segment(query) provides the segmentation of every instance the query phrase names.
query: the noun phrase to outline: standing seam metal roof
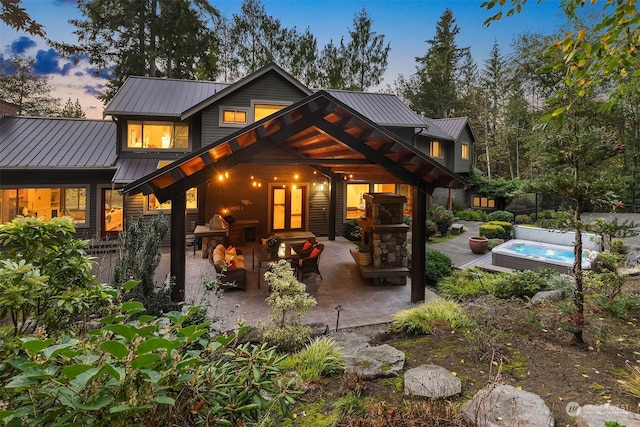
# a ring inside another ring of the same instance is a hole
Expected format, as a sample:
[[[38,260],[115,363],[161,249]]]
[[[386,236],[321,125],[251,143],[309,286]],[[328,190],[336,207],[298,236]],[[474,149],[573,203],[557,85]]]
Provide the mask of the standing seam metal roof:
[[[458,138],[465,127],[468,121],[468,117],[460,117],[456,118],[432,119],[439,127],[450,135],[452,139],[456,140]]]
[[[104,115],[121,115],[178,117],[189,108],[207,99],[230,85],[226,83],[221,83],[205,81],[156,78],[136,76],[130,76],[125,82],[114,97],[105,108]]]
[[[116,159],[116,124],[110,121],[79,119],[28,117],[5,117],[0,122],[0,167],[11,168],[107,168],[114,167]]]

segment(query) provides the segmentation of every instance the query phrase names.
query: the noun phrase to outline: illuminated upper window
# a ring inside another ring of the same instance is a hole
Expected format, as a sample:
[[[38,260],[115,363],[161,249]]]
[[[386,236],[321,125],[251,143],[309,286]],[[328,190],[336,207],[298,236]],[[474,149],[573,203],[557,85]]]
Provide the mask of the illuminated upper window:
[[[222,118],[221,123],[227,125],[245,125],[248,123],[247,116],[247,111],[237,109],[229,108],[223,108],[222,111]]]
[[[255,103],[254,106],[254,121],[258,121],[286,107],[288,105],[269,104],[259,103]]]
[[[463,143],[461,147],[461,158],[464,159],[469,159],[469,144],[467,143]]]
[[[170,122],[129,121],[127,131],[127,148],[158,149],[168,150],[173,149],[189,149],[189,127],[185,124]]]
[[[430,156],[434,158],[443,158],[444,156],[442,144],[440,141],[431,141],[430,144]]]

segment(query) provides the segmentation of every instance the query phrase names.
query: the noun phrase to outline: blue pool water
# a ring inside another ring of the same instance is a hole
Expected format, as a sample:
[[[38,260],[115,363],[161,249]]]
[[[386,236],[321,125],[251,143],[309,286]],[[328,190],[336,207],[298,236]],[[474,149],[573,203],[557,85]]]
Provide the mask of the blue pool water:
[[[510,247],[511,250],[517,253],[529,256],[539,257],[561,262],[566,262],[570,263],[574,261],[573,249],[559,249],[546,247],[542,246],[522,244],[515,244]],[[587,258],[585,253],[583,250],[582,257],[583,261]]]

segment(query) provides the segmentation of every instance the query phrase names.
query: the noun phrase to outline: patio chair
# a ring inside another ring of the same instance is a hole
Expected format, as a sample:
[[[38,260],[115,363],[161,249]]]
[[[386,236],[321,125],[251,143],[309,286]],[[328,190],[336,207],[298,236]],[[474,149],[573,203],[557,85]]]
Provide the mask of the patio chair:
[[[317,243],[315,238],[304,240],[306,241],[302,243],[291,245],[291,247],[296,254],[298,258],[304,258],[308,257],[310,253]]]
[[[324,249],[324,244],[317,244],[310,252],[306,257],[299,257],[296,270],[297,270],[298,279],[301,280],[305,274],[312,272],[320,276],[322,280],[323,278],[319,270],[320,255]]]

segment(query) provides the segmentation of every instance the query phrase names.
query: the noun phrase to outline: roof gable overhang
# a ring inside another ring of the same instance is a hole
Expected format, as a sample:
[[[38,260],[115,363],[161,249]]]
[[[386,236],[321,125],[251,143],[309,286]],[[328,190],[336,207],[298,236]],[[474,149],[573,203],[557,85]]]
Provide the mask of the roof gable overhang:
[[[153,193],[162,202],[167,200],[239,164],[259,164],[265,162],[284,165],[291,164],[312,166],[328,176],[340,176],[352,174],[359,179],[378,182],[397,182],[417,186],[419,190],[431,192],[435,187],[456,188],[466,188],[466,180],[405,142],[399,137],[373,122],[326,92],[319,91],[272,115],[233,133],[125,186],[122,192],[128,195]],[[282,158],[260,158],[259,154],[276,146],[285,153]]]
[[[238,81],[205,100],[193,106],[182,113],[181,119],[184,120],[233,93],[260,79],[265,75],[271,73],[276,73],[299,90],[306,95],[311,95],[312,91],[280,67],[271,63],[246,76]]]

